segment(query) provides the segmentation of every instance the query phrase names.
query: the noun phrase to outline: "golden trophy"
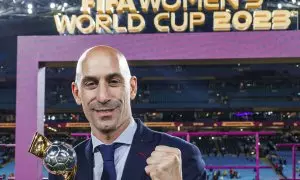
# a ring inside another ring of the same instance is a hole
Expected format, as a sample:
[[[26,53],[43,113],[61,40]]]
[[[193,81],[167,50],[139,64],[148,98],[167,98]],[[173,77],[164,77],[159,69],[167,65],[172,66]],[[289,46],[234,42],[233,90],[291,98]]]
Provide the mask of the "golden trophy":
[[[42,135],[38,133],[35,133],[31,145],[29,149],[29,152],[34,155],[43,160],[43,164],[47,171],[52,174],[57,175],[61,175],[63,176],[65,180],[74,180],[74,178],[76,173],[77,165],[76,167],[77,161],[76,153],[75,151],[72,147],[72,146],[63,142],[57,141],[51,143],[47,138]]]

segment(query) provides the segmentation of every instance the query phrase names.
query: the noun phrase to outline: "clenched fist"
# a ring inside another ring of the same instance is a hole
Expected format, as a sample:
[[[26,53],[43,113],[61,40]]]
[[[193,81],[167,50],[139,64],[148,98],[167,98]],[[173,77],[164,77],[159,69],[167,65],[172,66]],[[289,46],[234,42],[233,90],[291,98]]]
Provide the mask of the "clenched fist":
[[[179,149],[171,147],[165,146],[160,145],[155,148],[155,151],[152,152],[151,155],[146,161],[148,165],[145,168],[146,173],[150,176],[152,180],[182,180],[182,167],[181,152]]]

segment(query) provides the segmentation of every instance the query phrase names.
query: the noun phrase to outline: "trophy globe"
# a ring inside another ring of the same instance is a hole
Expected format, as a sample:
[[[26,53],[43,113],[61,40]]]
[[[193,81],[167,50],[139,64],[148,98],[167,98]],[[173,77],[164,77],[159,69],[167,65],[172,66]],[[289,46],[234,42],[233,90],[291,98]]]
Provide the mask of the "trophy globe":
[[[43,163],[46,169],[51,173],[57,175],[62,175],[66,173],[71,173],[74,169],[77,163],[76,153],[74,149],[69,145],[63,142],[57,141],[56,141],[52,143],[52,144],[47,150],[45,154],[45,156],[43,160]]]

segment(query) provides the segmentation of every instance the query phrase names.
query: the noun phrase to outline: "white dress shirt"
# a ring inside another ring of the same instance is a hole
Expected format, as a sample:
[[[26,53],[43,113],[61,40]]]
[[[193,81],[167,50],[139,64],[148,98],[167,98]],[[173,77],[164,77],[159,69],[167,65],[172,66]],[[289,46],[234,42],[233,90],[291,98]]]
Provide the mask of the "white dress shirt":
[[[117,180],[121,180],[123,172],[127,157],[129,153],[134,135],[137,128],[137,125],[133,118],[130,123],[126,129],[123,132],[113,143],[123,143],[123,145],[115,150],[114,157],[114,161],[116,170]],[[103,159],[100,151],[95,151],[95,148],[100,145],[104,144],[91,133],[92,144],[93,144],[94,160],[93,179],[94,180],[101,180],[101,178],[103,170]]]

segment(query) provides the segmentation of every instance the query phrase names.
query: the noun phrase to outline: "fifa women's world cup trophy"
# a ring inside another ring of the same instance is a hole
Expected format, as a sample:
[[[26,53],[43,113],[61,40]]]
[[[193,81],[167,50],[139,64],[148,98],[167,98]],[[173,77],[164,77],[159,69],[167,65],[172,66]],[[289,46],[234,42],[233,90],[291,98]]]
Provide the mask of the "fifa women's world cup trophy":
[[[76,153],[72,146],[63,142],[57,141],[51,143],[47,138],[42,135],[38,133],[36,133],[33,138],[29,151],[32,154],[42,159],[43,159],[43,164],[45,168],[46,168],[48,172],[57,175],[61,175],[63,176],[65,180],[73,180],[75,176],[77,167],[76,168],[77,160]]]

